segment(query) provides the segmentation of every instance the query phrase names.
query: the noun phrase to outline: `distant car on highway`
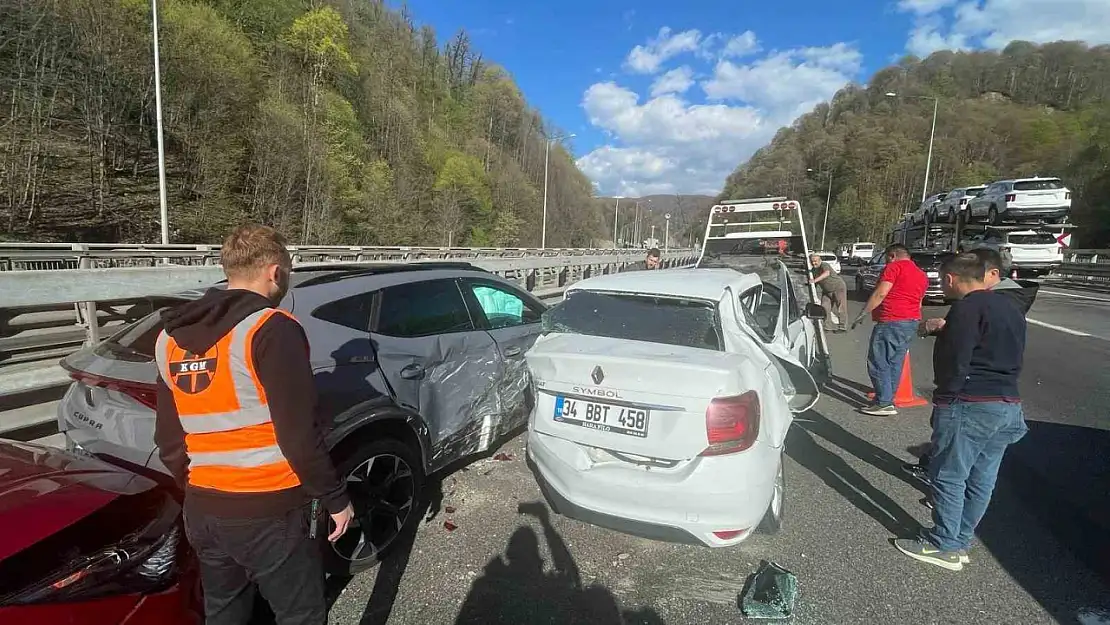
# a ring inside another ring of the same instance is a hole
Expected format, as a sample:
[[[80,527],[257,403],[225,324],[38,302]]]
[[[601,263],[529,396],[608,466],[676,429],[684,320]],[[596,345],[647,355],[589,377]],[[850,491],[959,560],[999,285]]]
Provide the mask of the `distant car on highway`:
[[[942,192],[927,197],[911,215],[911,224],[923,224],[927,217],[931,217],[935,212],[938,206],[947,196],[947,192]]]
[[[1037,275],[1046,273],[1063,262],[1063,254],[1061,246],[1055,235],[1051,233],[1032,230],[1009,230],[988,228],[984,232],[975,234],[961,242],[960,247],[963,252],[981,248],[990,248],[999,252],[1006,265],[1021,272]]]
[[[849,247],[849,253],[847,263],[853,265],[860,265],[869,262],[875,253],[875,244],[871,242],[854,242]]]
[[[999,181],[990,184],[976,197],[972,198],[968,203],[968,220],[984,221],[992,225],[997,225],[1004,221],[1045,220],[1056,223],[1065,223],[1070,212],[1072,200],[1070,191],[1058,177],[1033,177]]]
[[[180,504],[156,482],[98,460],[47,447],[11,441],[0,441],[0,558],[0,624],[152,625],[198,625],[202,622],[196,564],[183,536]]]
[[[937,302],[945,300],[939,275],[940,264],[952,253],[946,250],[936,249],[910,249],[910,257],[927,275],[929,282],[926,292],[925,299],[929,301]],[[886,258],[884,253],[880,252],[873,257],[870,262],[857,272],[855,282],[855,290],[868,295],[876,288],[886,264]]]
[[[931,209],[930,223],[937,223],[942,222],[955,223],[960,212],[966,210],[967,203],[987,187],[983,185],[966,187],[956,188],[948,192],[943,200]]]
[[[795,413],[809,409],[818,399],[818,386],[808,369],[816,361],[816,320],[826,316],[818,303],[801,306],[789,271],[777,259],[755,260],[747,269],[712,268],[603,276],[575,283],[564,301],[544,314],[544,333],[526,356],[538,394],[528,427],[528,459],[556,511],[590,523],[656,539],[720,547],[740,543],[758,528],[774,533],[782,525],[785,494],[784,442]]]
[[[402,529],[413,523],[424,477],[457,460],[486,449],[526,422],[531,400],[524,354],[540,333],[540,318],[548,306],[515,285],[465,262],[305,266],[294,268],[290,289],[280,307],[295,314],[307,333],[318,398],[318,418],[328,425],[327,442],[338,471],[347,478],[356,515],[350,531],[326,550],[330,572],[345,574],[369,568],[391,547]],[[163,325],[157,312],[130,325],[99,344],[74,353],[61,362],[74,381],[59,405],[59,426],[69,446],[156,476],[167,473],[153,444],[157,372],[153,348]],[[163,306],[202,296],[196,291],[163,300]]]
[[[842,270],[840,262],[837,257],[837,255],[831,252],[815,252],[813,253],[819,255],[824,262],[829,264],[833,271],[839,274]]]

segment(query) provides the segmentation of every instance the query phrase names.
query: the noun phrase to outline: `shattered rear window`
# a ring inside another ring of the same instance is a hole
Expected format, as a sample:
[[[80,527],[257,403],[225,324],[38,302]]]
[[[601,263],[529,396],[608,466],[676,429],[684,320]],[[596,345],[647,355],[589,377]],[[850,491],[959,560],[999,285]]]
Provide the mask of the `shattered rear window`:
[[[561,303],[545,312],[542,317],[543,331],[622,339],[723,351],[719,318],[715,302],[649,296],[577,291],[572,293]]]

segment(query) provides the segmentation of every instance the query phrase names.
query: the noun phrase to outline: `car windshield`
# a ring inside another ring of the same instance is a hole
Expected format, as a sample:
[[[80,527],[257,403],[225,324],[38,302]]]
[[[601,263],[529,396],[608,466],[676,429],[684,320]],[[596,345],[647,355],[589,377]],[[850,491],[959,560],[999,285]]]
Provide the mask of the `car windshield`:
[[[1056,244],[1057,240],[1055,236],[1049,233],[1034,233],[1030,234],[1009,234],[1009,243],[1016,244]]]
[[[1028,180],[1015,182],[1013,186],[1014,190],[1019,191],[1046,190],[1056,190],[1065,188],[1061,180],[1057,179],[1041,179],[1039,180]]]
[[[657,343],[719,351],[723,349],[717,308],[714,302],[649,295],[610,293],[587,291],[572,291],[564,301],[545,312],[541,318],[544,333],[567,333]]]

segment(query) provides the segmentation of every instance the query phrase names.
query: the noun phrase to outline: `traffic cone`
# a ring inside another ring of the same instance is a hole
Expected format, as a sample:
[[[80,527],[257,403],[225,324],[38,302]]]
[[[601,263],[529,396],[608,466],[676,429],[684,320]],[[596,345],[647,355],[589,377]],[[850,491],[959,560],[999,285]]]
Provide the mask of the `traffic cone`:
[[[912,380],[911,363],[908,351],[905,356],[898,387],[893,400],[895,406],[899,408],[908,408],[925,406],[929,404],[927,400],[916,395]],[[870,392],[867,397],[871,400],[875,400],[875,392]]]

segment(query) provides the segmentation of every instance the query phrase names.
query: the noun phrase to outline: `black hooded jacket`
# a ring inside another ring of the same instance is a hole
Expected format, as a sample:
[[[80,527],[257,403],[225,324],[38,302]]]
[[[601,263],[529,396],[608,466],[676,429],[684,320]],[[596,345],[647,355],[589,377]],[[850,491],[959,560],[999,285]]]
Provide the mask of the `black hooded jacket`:
[[[190,507],[213,516],[232,517],[267,517],[281,515],[318,497],[330,513],[339,513],[349,502],[343,482],[339,480],[325,446],[322,427],[316,422],[314,381],[309,361],[307,339],[299,323],[284,315],[271,315],[256,332],[250,346],[255,372],[265,392],[278,444],[302,486],[275,492],[242,494],[219,491],[187,485],[186,492]],[[261,295],[245,290],[210,289],[203,297],[163,312],[162,318],[166,332],[183,348],[194,353],[204,353],[247,316],[274,305]],[[158,403],[155,438],[162,461],[180,484],[187,484],[188,457],[185,446],[185,436],[171,391],[160,376],[158,382]]]

